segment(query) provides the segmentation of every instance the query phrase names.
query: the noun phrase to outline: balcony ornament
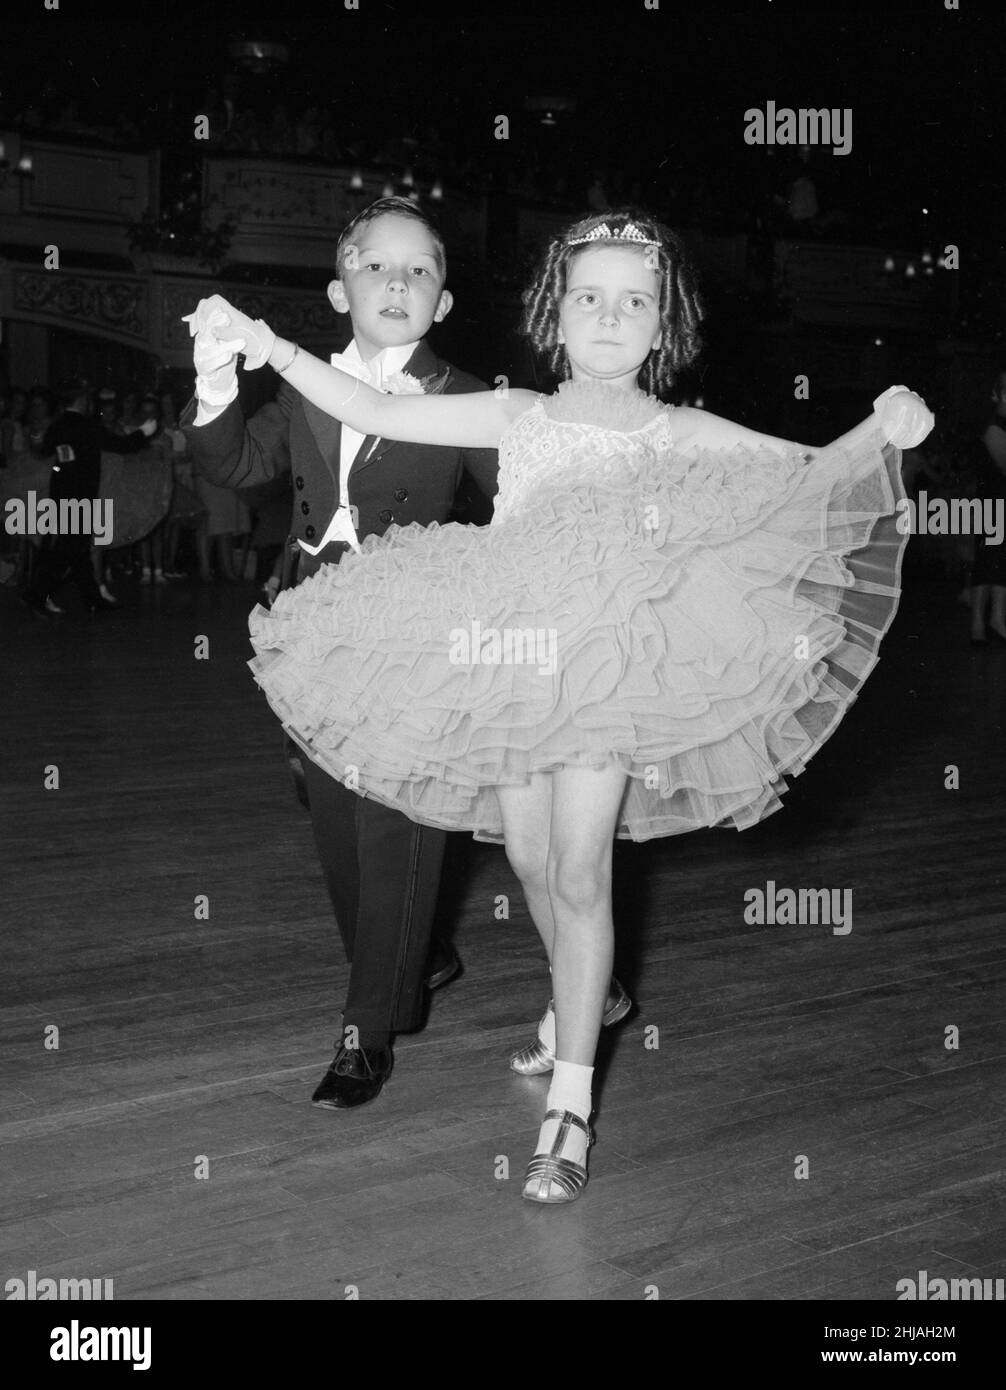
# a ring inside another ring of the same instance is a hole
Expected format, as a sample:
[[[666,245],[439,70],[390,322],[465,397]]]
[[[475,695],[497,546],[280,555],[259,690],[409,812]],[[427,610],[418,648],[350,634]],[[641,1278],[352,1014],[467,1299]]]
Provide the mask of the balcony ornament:
[[[157,216],[148,210],[140,221],[130,224],[128,230],[130,252],[139,254],[151,267],[158,256],[188,260],[216,274],[225,262],[238,224],[228,218],[211,227],[204,223],[198,207],[187,207],[183,205],[183,211],[179,212],[176,205]]]

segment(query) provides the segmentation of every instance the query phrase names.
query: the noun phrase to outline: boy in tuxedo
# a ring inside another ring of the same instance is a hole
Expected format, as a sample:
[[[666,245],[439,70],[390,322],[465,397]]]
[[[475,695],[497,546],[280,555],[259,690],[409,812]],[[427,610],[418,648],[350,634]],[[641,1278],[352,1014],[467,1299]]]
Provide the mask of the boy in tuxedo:
[[[284,382],[276,399],[245,421],[237,399],[236,358],[229,346],[199,334],[194,350],[198,411],[182,418],[200,471],[213,482],[234,487],[259,485],[290,469],[293,480],[293,535],[300,550],[298,582],[340,558],[369,534],[383,534],[390,524],[446,522],[466,471],[487,498],[495,495],[498,463],[495,451],[411,444],[361,436],[319,411]],[[392,1036],[421,1026],[425,990],[446,982],[461,968],[452,947],[430,944],[447,833],[415,824],[399,812],[358,795],[306,759],[304,771],[316,845],[351,971],[335,1058],[313,1096],[315,1105],[344,1109],[376,1098],[393,1067]],[[354,337],[344,353],[332,355],[332,363],[383,390],[456,393],[486,390],[485,384],[438,358],[424,340],[428,329],[449,313],[453,297],[445,287],[446,263],[443,239],[426,214],[409,199],[389,197],[368,206],[344,230],[336,251],[337,278],[327,288],[333,309],[350,317]]]

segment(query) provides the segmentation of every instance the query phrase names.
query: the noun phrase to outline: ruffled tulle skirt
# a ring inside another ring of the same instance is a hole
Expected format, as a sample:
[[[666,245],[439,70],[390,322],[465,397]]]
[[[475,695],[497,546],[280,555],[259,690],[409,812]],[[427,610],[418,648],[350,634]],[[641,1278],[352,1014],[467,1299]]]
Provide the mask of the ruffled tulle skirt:
[[[504,838],[495,787],[524,784],[532,773],[617,763],[628,776],[615,834],[638,841],[713,826],[749,827],[780,807],[780,794],[836,728],[876,661],[878,646],[896,611],[904,536],[895,524],[900,458],[876,433],[854,450],[832,447],[808,463],[766,452],[620,454],[616,443],[602,470],[539,484],[527,506],[484,529],[450,524],[389,530],[250,616],[255,678],[289,733],[311,759],[351,788],[399,809],[418,823],[466,831],[489,843]]]

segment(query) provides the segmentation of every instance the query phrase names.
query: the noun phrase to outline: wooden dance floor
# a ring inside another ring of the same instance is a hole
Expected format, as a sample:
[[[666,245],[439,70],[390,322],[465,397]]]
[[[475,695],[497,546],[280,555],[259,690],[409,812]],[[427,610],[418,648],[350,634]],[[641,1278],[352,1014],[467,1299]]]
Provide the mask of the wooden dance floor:
[[[453,838],[442,908],[466,967],[463,977],[435,995],[425,1031],[397,1039],[395,1072],[377,1102],[350,1113],[312,1109],[309,1096],[330,1062],[347,976],[305,813],[294,798],[276,723],[245,666],[251,585],[122,590],[129,611],[43,624],[0,589],[3,654],[3,917],[0,1246],[2,1276],[113,1279],[115,1299],[363,1299],[894,1299],[900,1279],[1006,1275],[1006,1095],[1004,837],[1006,650],[970,647],[967,614],[944,585],[914,578],[873,677],[837,735],[786,795],[786,809],[756,828],[616,846],[617,972],[639,1002],[635,1017],[605,1038],[590,1184],[574,1206],[552,1210],[521,1201],[519,1184],[537,1134],[548,1080],[511,1075],[506,1056],[530,1037],[549,993],[543,956],[502,849]],[[745,892],[785,887],[852,890],[852,927],[745,922]],[[209,661],[193,659],[197,635],[209,637]],[[510,920],[495,919],[497,895],[510,896]],[[195,920],[195,899],[206,894],[210,920]],[[59,790],[44,787],[49,765],[59,767]]]

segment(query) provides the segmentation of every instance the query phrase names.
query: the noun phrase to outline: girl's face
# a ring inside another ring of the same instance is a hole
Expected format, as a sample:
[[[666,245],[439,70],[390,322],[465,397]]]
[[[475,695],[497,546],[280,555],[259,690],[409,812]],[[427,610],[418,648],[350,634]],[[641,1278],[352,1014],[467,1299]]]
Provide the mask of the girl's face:
[[[605,245],[586,248],[571,258],[567,270],[567,287],[559,308],[559,341],[565,345],[573,380],[599,380],[631,390],[643,362],[661,340],[659,301],[661,278],[659,268],[650,268],[656,248]]]

